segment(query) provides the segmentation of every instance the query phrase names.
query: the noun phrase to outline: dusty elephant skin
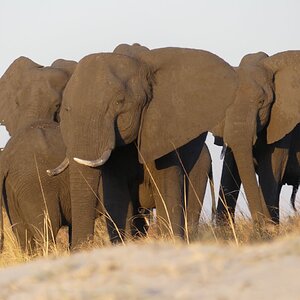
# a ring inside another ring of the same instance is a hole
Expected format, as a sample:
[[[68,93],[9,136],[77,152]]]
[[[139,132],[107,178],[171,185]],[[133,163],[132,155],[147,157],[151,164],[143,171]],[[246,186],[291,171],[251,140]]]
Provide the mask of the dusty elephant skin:
[[[263,128],[268,120],[270,107],[273,101],[272,86],[272,73],[260,66],[259,62],[265,55],[259,54],[252,64],[244,64],[238,72],[217,56],[206,51],[176,48],[166,48],[150,50],[144,47],[139,51],[134,51],[140,47],[124,45],[117,51],[124,54],[106,53],[89,55],[80,61],[65,90],[61,114],[61,127],[64,141],[67,147],[67,156],[70,161],[70,174],[72,209],[72,218],[81,220],[80,224],[73,224],[73,245],[79,244],[93,233],[94,206],[96,200],[92,191],[97,189],[99,173],[96,168],[89,168],[83,165],[103,165],[109,157],[109,153],[114,149],[138,139],[140,161],[146,165],[155,161],[155,170],[164,174],[165,181],[181,183],[175,185],[177,192],[166,190],[163,196],[167,208],[174,207],[169,215],[172,230],[175,235],[182,236],[183,218],[181,189],[182,183],[182,172],[178,166],[178,158],[174,149],[184,146],[188,149],[191,142],[200,135],[203,140],[198,146],[201,151],[206,133],[211,130],[217,136],[221,137],[233,150],[245,189],[251,213],[255,221],[260,221],[262,215],[267,213],[256,181],[252,153],[252,146],[256,138],[258,128]],[[130,57],[125,49],[130,49]],[[81,178],[80,174],[84,174],[85,180]],[[82,187],[88,183],[89,188]]]
[[[299,186],[300,170],[300,149],[299,140],[300,134],[299,130],[300,128],[298,124],[292,131],[279,141],[272,144],[267,144],[265,140],[266,136],[265,130],[258,136],[258,140],[254,146],[253,150],[256,166],[256,171],[258,175],[261,188],[273,222],[279,224],[279,198],[281,189],[284,184],[293,185],[293,190],[290,203],[295,207],[295,197]],[[234,222],[234,214],[237,200],[240,189],[241,182],[231,150],[227,148],[224,160],[221,181],[221,186],[219,196],[223,201],[218,201],[217,214],[217,220],[219,225],[228,223],[228,215]]]
[[[267,70],[271,70],[274,75],[273,81],[274,85],[274,104],[271,109],[270,120],[268,126],[258,137],[256,144],[253,149],[255,158],[257,163],[257,171],[262,192],[270,213],[272,219],[275,223],[279,223],[279,196],[282,185],[286,183],[293,185],[292,203],[294,202],[299,183],[299,162],[297,155],[299,148],[298,142],[299,138],[299,126],[297,126],[300,119],[299,110],[300,101],[299,100],[300,94],[298,81],[300,81],[299,69],[300,69],[300,51],[286,51],[264,59],[263,58],[261,66]],[[220,194],[219,195],[224,201],[218,203],[218,219],[222,224],[228,217],[228,211],[233,219],[234,215],[235,206],[238,195],[241,182],[235,161],[230,149],[227,150],[223,166]]]
[[[44,67],[25,57],[20,57],[13,62],[6,71],[0,80],[0,121],[4,124],[11,135],[15,134],[18,130],[24,128],[34,122],[40,120],[57,121],[58,113],[62,99],[62,93],[71,75],[70,71],[75,69],[77,63],[73,61],[59,60],[53,63],[54,67]]]
[[[46,173],[46,169],[55,167],[65,156],[66,149],[61,136],[58,124],[53,122],[43,122],[39,121],[20,131],[11,138],[1,154],[0,161],[0,180],[1,192],[4,196],[4,202],[10,222],[22,248],[31,251],[35,248],[35,242],[41,243],[46,233],[44,232],[45,224],[50,236],[55,238],[60,227],[64,225],[71,226],[71,209],[69,187],[69,176],[67,171],[55,177],[50,178]],[[50,221],[51,225],[47,222]]]
[[[184,169],[185,175],[184,177],[185,189],[187,203],[183,204],[186,206],[186,220],[185,220],[188,232],[186,233],[195,233],[198,229],[200,214],[202,210],[205,191],[206,190],[207,182],[209,181],[211,191],[212,203],[211,211],[212,219],[215,217],[216,207],[214,189],[214,184],[212,170],[212,162],[209,150],[205,143],[200,154],[194,149],[190,147],[188,152],[185,152],[180,149],[178,154],[181,159],[185,161]],[[139,200],[143,208],[149,208],[147,209],[155,208],[157,203],[161,201],[160,195],[162,188],[158,190],[158,186],[161,186],[161,182],[165,182],[160,178],[159,178],[153,162],[150,165],[144,167],[143,179],[139,187]],[[174,182],[170,184],[174,187]]]

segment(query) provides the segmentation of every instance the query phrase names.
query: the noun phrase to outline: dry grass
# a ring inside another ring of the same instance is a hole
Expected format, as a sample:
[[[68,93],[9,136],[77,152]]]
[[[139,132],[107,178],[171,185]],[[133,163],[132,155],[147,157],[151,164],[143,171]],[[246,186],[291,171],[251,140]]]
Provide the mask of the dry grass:
[[[189,242],[199,242],[209,244],[229,245],[240,246],[258,243],[266,242],[293,234],[300,234],[300,216],[295,216],[285,219],[279,227],[269,226],[264,229],[264,238],[262,239],[260,234],[254,230],[251,220],[241,217],[237,219],[234,227],[229,226],[227,227],[217,228],[211,224],[204,222],[200,223],[199,227],[193,232],[189,232]],[[5,214],[4,215],[4,248],[0,258],[0,267],[5,267],[17,264],[24,263],[37,258],[50,256],[64,256],[70,254],[68,247],[68,232],[66,228],[62,228],[59,232],[55,244],[52,240],[52,236],[46,233],[42,241],[34,252],[30,254],[21,251],[18,241],[12,231],[11,227]],[[109,241],[104,218],[99,218],[96,223],[95,228],[95,240],[84,245],[84,250],[90,250],[94,248],[105,247],[113,247]],[[158,234],[157,224],[152,222],[146,237],[137,240],[130,237],[125,238],[127,243],[151,243],[157,240],[170,240],[175,243],[180,242],[173,237],[163,237]],[[49,225],[49,221],[45,217],[45,225]]]
[[[184,226],[185,235],[187,244],[195,242],[199,242],[208,244],[233,245],[237,247],[254,243],[268,242],[274,239],[284,237],[288,235],[300,233],[300,216],[287,218],[282,222],[280,226],[268,225],[259,232],[255,230],[251,221],[247,218],[243,216],[238,218],[235,223],[231,222],[229,226],[217,227],[211,222],[200,222],[199,226],[193,231],[188,230],[187,224],[188,222],[186,213],[184,215],[185,219]],[[51,222],[48,216],[47,206],[39,171],[36,163],[37,173],[46,209],[45,212],[43,232],[39,232],[39,240],[38,245],[34,251],[29,254],[21,250],[19,243],[16,237],[13,233],[6,214],[4,212],[4,246],[3,251],[0,256],[0,268],[13,265],[27,262],[37,258],[52,256],[60,256],[71,255],[68,246],[68,230],[65,228],[61,228],[55,240],[51,226]],[[159,220],[151,214],[149,218],[150,222],[150,227],[145,238],[135,239],[127,235],[122,243],[151,243],[157,240],[167,240],[176,243],[183,243],[183,241],[175,237],[170,223],[170,219],[165,202],[146,163],[145,165],[146,169],[150,176],[153,184],[158,193],[160,198],[164,204],[166,211],[167,220]],[[114,223],[109,214],[107,213],[102,217],[97,219],[95,226],[95,233],[93,241],[87,242],[83,247],[84,251],[102,247],[113,247],[110,242],[106,228],[105,217]],[[162,232],[168,232],[168,236],[162,236],[158,223],[166,228]],[[186,200],[184,210],[186,212]],[[186,173],[187,181],[189,179]],[[197,199],[202,204],[199,198]],[[192,183],[189,181],[192,187]]]

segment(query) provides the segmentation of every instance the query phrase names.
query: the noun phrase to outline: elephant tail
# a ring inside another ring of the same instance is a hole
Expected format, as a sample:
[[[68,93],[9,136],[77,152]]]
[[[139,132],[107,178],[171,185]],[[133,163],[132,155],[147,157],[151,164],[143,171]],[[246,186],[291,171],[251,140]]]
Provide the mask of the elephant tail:
[[[299,184],[295,184],[297,185],[293,185],[292,195],[291,196],[290,201],[292,206],[295,212],[296,211],[297,211],[295,204],[296,196],[298,190]]]
[[[214,187],[213,173],[212,169],[212,165],[211,163],[210,168],[208,175],[209,182],[211,194],[212,204],[212,211],[211,209],[212,217],[212,222],[214,222],[216,218],[216,203]]]

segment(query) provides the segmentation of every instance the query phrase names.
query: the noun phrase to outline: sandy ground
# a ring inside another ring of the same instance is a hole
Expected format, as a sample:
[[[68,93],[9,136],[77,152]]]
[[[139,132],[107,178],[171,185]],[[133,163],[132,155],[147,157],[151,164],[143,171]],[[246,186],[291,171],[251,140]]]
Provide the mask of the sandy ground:
[[[132,299],[216,299],[220,300],[233,299],[290,299],[300,299],[300,237],[290,237],[283,240],[261,245],[242,247],[193,244],[189,246],[178,244],[174,245],[165,243],[133,244],[126,246],[118,246],[99,249],[56,259],[42,259],[22,265],[0,270],[0,299]]]

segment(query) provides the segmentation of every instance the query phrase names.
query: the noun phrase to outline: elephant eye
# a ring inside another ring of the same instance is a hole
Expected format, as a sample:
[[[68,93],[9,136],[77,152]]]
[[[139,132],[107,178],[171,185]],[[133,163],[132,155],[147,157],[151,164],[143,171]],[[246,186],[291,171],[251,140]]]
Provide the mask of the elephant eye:
[[[120,100],[119,98],[116,102],[117,105],[120,105],[124,103],[125,99],[126,98],[121,98]]]
[[[264,99],[262,98],[260,99],[259,100],[259,106],[263,106],[264,102]]]

